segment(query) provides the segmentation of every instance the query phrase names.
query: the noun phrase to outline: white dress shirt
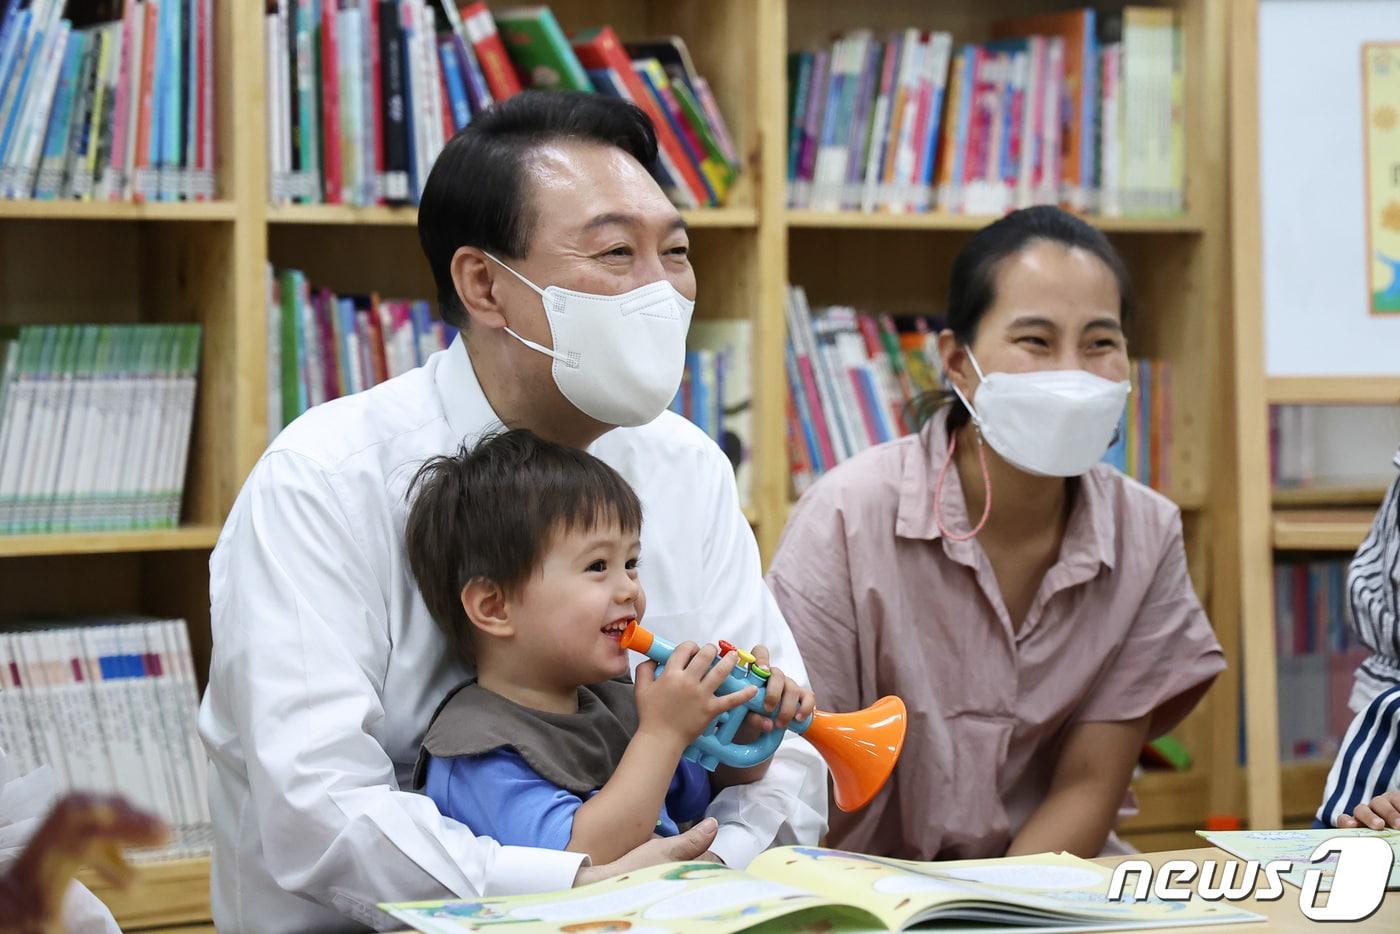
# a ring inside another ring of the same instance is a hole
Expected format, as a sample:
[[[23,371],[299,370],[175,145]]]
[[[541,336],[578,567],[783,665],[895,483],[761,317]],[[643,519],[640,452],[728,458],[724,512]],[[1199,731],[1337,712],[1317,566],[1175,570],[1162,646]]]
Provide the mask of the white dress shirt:
[[[403,548],[407,485],[418,465],[498,426],[460,338],[420,368],[364,392],[315,407],[282,432],[252,471],[225,524],[210,561],[213,653],[199,729],[212,761],[210,801],[215,833],[212,889],[214,920],[221,931],[300,931],[345,928],[347,916],[374,926],[375,902],[527,893],[570,887],[582,860],[579,854],[500,845],[439,814],[431,799],[408,790],[416,754],[437,703],[468,674],[453,660],[415,585]],[[589,449],[631,482],[643,506],[641,577],[647,592],[646,626],[669,639],[768,645],[774,664],[805,684],[806,674],[794,640],[763,582],[757,545],[738,503],[732,468],[718,447],[692,424],[668,411],[646,427],[611,430]],[[816,842],[826,826],[826,768],[808,743],[784,741],[763,781],[722,791],[708,810],[721,824],[712,850],[731,865],[742,866],[772,843]]]

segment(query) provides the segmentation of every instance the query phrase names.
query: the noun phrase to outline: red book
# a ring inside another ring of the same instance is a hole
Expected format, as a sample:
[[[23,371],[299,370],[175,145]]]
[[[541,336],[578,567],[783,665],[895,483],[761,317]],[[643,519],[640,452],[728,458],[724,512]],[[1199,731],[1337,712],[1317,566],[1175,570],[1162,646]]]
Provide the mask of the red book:
[[[145,17],[140,92],[136,103],[140,107],[135,144],[137,148],[133,168],[134,177],[132,183],[133,201],[142,202],[154,195],[155,184],[150,159],[150,141],[152,117],[154,110],[153,91],[156,51],[158,44],[156,40],[159,6],[158,0],[148,0],[145,6]]]
[[[835,466],[837,460],[828,428],[827,421],[817,386],[817,382],[813,366],[809,357],[803,353],[797,359],[799,372],[812,418],[812,426],[818,441],[824,466],[828,468]]]
[[[337,43],[336,33],[337,5],[328,1],[322,5],[321,47],[322,119],[323,141],[322,152],[325,187],[325,202],[332,204],[343,203],[343,177],[340,132]]]
[[[633,69],[632,63],[613,29],[608,25],[571,36],[571,46],[585,69],[608,69],[615,75],[631,102],[642,108],[651,120],[655,129],[665,168],[684,186],[697,205],[705,205],[710,201],[707,189],[680,140],[674,133],[667,118],[659,109],[655,101]]]
[[[489,9],[485,1],[459,5],[460,16],[469,41],[476,53],[492,97],[495,101],[500,102],[520,92],[522,88]]]
[[[380,47],[379,28],[377,10],[371,7],[362,25],[367,31],[370,90],[372,104],[370,117],[373,146],[373,164],[368,168],[376,201],[383,203],[383,178],[385,165],[384,152],[384,134],[383,127]]]

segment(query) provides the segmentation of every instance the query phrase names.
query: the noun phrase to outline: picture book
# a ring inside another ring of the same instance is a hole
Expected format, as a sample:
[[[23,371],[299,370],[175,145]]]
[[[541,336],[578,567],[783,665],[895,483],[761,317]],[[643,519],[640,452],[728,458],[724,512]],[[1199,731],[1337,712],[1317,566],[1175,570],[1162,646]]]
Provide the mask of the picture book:
[[[831,932],[906,928],[922,923],[979,923],[977,930],[999,929],[1068,931],[1161,928],[1264,920],[1261,916],[1215,902],[1107,901],[1111,870],[1067,854],[1048,854],[1000,859],[926,863],[880,858],[815,847],[781,847],[760,854],[744,872],[714,863],[676,863],[640,870],[585,887],[550,894],[469,900],[384,904],[379,907],[399,921],[429,934],[452,934],[500,927],[514,934],[534,934],[544,931],[715,934],[743,931]]]
[[[1258,861],[1261,865],[1276,860],[1287,860],[1295,866],[1282,876],[1284,881],[1301,888],[1308,870],[1321,868],[1324,874],[1318,890],[1329,892],[1338,857],[1335,853],[1316,863],[1311,862],[1311,855],[1318,845],[1329,839],[1347,836],[1378,836],[1387,841],[1396,857],[1387,886],[1388,890],[1400,889],[1400,831],[1384,830],[1322,828],[1318,829],[1223,831],[1197,831],[1198,835],[1213,845],[1241,859]]]

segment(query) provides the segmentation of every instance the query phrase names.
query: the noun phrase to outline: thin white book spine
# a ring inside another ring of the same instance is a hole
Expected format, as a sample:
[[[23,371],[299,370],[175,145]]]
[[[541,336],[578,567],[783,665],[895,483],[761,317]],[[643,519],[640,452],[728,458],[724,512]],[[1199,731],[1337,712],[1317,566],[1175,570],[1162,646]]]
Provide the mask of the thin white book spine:
[[[88,655],[82,636],[82,626],[93,624],[93,620],[85,620],[80,624],[65,626],[56,632],[74,675],[74,704],[82,731],[82,740],[88,751],[88,787],[111,793],[117,789],[115,770],[112,761],[112,751],[103,730],[103,722],[95,689],[95,664]]]
[[[111,757],[115,789],[145,810],[156,810],[152,787],[143,758],[125,673],[126,662],[118,635],[120,627],[111,623],[84,627],[79,633],[84,651],[93,672],[93,693],[99,714],[100,727]]]
[[[11,168],[12,174],[8,187],[9,198],[31,198],[41,151],[72,25],[65,19],[54,25],[50,38],[46,39],[42,74],[27,107],[27,114],[22,117],[23,135],[15,145],[15,156]]]
[[[164,738],[159,720],[160,713],[155,694],[154,678],[150,674],[144,639],[138,623],[133,620],[117,625],[118,639],[131,667],[131,676],[123,680],[127,690],[141,756],[150,785],[155,812],[173,826],[178,824],[164,748]]]
[[[72,779],[65,747],[65,738],[57,727],[59,706],[46,671],[44,649],[39,639],[39,633],[31,630],[17,633],[15,637],[22,676],[30,691],[31,726],[36,730],[40,762],[53,768],[63,789],[72,788]]]
[[[98,330],[97,326],[89,325],[80,327],[69,407],[69,414],[56,471],[55,489],[46,520],[47,530],[56,532],[67,530],[67,520],[82,463],[86,455],[82,445],[88,426]]]
[[[170,657],[160,620],[150,620],[131,624],[144,645],[148,669],[148,678],[157,736],[174,819],[176,852],[184,853],[190,852],[189,840],[197,812],[193,799],[194,793],[182,741],[183,737],[170,666]]]
[[[143,528],[158,526],[163,513],[166,492],[163,481],[169,472],[168,458],[173,414],[172,386],[174,382],[174,358],[178,353],[178,326],[161,326],[155,336],[157,351],[150,379],[152,383],[151,412],[148,418],[147,439],[142,448],[142,463],[139,484],[140,491],[138,525]]]
[[[186,469],[188,462],[197,391],[198,367],[202,330],[199,325],[189,324],[184,326],[184,340],[178,380],[178,408],[176,418],[175,455],[170,499],[166,518],[169,526],[179,525]]]
[[[0,699],[0,715],[4,716],[8,738],[5,747],[6,753],[13,759],[17,773],[23,775],[38,767],[40,760],[28,710],[27,686],[22,684],[19,674],[20,661],[14,644],[15,634],[0,632],[0,687],[4,687]]]

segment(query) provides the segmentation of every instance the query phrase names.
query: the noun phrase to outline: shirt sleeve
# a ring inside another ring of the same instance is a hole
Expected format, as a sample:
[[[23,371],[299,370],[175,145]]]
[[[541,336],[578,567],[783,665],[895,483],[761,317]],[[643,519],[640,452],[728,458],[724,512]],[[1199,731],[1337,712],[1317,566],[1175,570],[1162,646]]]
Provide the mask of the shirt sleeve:
[[[790,518],[765,579],[800,646],[820,708],[839,711],[856,710],[874,702],[872,676],[868,691],[862,681],[850,568],[846,556],[846,536],[840,514],[826,498],[826,489],[820,484],[805,494]]]
[[[770,650],[770,662],[801,683],[809,683],[806,669],[794,639],[762,577],[761,561],[753,533],[740,507],[732,466],[716,447],[703,475],[704,514],[709,525],[702,530],[705,600],[702,619],[736,645],[764,645]],[[814,845],[826,830],[826,765],[810,744],[789,734],[779,746],[763,779],[722,789],[707,810],[721,824],[711,850],[731,867],[742,868],[769,846],[792,844]]]
[[[1129,632],[1076,717],[1080,722],[1133,720],[1151,713],[1148,739],[1159,737],[1177,725],[1196,704],[1225,665],[1222,650],[1189,579],[1180,515],[1174,518],[1153,580]]]
[[[583,802],[580,797],[543,779],[513,750],[499,750],[479,756],[461,756],[448,759],[432,758],[429,765],[427,789],[442,813],[464,824],[480,837],[491,837],[503,845],[536,847],[564,851],[571,838],[574,815]]]
[[[286,890],[343,912],[370,913],[377,901],[516,894],[570,887],[584,856],[512,847],[474,835],[460,823],[443,817],[428,797],[399,790],[393,761],[374,734],[386,720],[381,695],[390,652],[388,602],[375,570],[394,559],[386,547],[373,554],[360,543],[336,478],[302,455],[280,450],[264,456],[245,485],[211,561],[211,621],[213,640],[209,686],[200,715],[201,733],[215,769],[246,775],[251,803],[239,819],[254,822],[266,871]]]
[[[666,812],[677,825],[696,820],[703,816],[711,801],[712,791],[709,772],[697,763],[683,758],[677,768],[665,800]]]

